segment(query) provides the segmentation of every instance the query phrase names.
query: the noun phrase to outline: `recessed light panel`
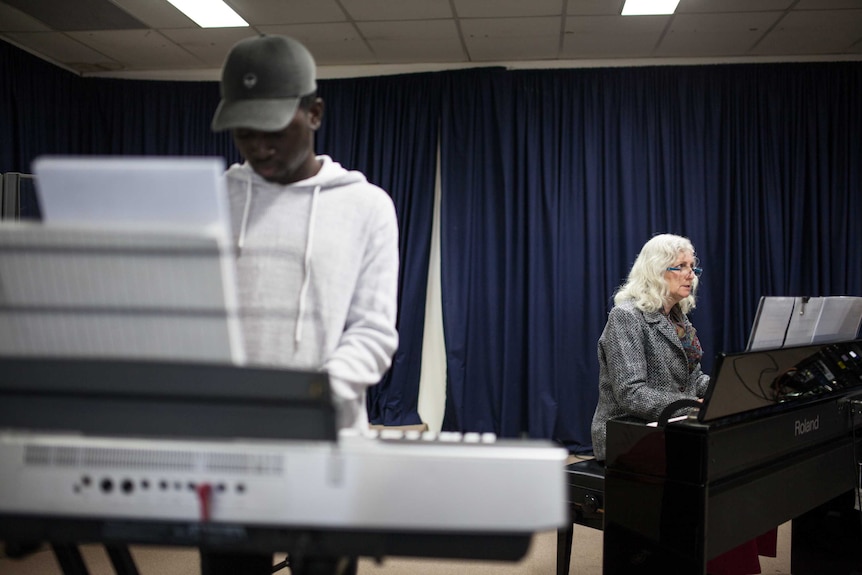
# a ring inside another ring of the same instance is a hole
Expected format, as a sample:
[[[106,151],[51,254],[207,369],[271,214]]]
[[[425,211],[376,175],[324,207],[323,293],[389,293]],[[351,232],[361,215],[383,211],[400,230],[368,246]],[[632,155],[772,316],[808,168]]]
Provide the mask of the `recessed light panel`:
[[[673,14],[680,0],[626,0],[621,15],[650,15]]]
[[[250,26],[247,22],[221,0],[167,0],[173,5],[201,27],[206,28],[235,27],[241,27]]]

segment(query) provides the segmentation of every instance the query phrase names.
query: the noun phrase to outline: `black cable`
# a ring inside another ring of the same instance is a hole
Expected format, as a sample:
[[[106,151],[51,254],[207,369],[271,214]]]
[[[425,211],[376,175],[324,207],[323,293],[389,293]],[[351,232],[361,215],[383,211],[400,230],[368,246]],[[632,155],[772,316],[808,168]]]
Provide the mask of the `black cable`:
[[[283,569],[291,567],[290,566],[290,565],[289,557],[284,560],[274,565],[272,569],[272,573],[275,573]]]
[[[772,361],[772,367],[764,367],[758,375],[757,382],[757,386],[760,390],[759,394],[741,374],[737,365],[738,361],[743,360],[745,355],[735,359],[732,363],[732,368],[734,373],[742,384],[744,389],[751,395],[759,399],[770,401],[776,400],[767,394],[763,387],[763,379],[765,374],[770,373],[776,373],[778,370],[777,364],[772,356],[768,353],[764,355]]]

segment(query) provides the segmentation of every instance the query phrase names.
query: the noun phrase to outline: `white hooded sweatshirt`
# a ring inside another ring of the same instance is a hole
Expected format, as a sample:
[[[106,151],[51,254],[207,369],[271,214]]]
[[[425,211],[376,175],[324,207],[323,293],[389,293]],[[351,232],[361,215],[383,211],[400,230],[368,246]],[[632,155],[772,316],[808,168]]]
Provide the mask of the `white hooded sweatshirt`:
[[[367,428],[366,388],[377,383],[389,367],[398,343],[396,327],[398,269],[399,265],[397,217],[391,198],[357,171],[348,171],[327,156],[319,156],[323,166],[316,176],[287,185],[267,182],[246,163],[232,165],[226,172],[233,233],[237,248],[237,280],[247,363],[305,370],[325,370],[330,378],[340,427]]]

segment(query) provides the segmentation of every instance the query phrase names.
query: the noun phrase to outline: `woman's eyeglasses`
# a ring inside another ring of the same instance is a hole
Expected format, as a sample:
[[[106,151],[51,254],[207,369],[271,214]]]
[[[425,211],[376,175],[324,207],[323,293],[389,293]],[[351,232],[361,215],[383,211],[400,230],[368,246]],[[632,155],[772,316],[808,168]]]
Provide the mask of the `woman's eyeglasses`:
[[[689,272],[692,272],[695,276],[700,277],[703,272],[703,269],[699,267],[690,267],[689,265],[685,264],[686,265],[667,267],[666,270],[681,273],[684,275],[688,275]]]

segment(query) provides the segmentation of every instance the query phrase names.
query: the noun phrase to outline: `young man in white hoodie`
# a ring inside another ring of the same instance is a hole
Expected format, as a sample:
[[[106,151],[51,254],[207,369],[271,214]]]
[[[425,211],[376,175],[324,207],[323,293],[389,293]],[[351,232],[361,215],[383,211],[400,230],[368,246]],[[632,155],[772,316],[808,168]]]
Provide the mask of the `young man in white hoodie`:
[[[222,68],[221,101],[212,120],[213,131],[231,130],[244,163],[231,166],[226,173],[237,258],[238,288],[247,358],[251,364],[326,371],[330,377],[339,428],[367,428],[366,388],[379,382],[389,366],[398,343],[396,322],[399,255],[397,217],[391,198],[359,172],[346,170],[326,155],[315,156],[313,138],[323,119],[324,103],[316,94],[316,66],[310,52],[294,39],[283,36],[262,36],[243,40],[233,47]],[[218,561],[218,572],[262,573],[266,565],[243,559],[230,567],[222,556]],[[213,571],[214,561],[202,554],[204,570]]]
[[[315,156],[314,137],[324,114],[324,101],[316,95],[315,62],[305,46],[286,36],[262,36],[241,41],[230,51],[223,68],[221,84],[222,98],[211,123],[214,131],[230,129],[245,163],[232,165],[226,173],[235,240],[238,250],[237,268],[244,337],[248,362],[299,369],[324,370],[329,374],[338,409],[339,427],[365,428],[368,424],[364,398],[367,387],[378,383],[390,365],[399,338],[395,330],[399,257],[397,218],[391,198],[359,172],[346,170],[326,155]]]

